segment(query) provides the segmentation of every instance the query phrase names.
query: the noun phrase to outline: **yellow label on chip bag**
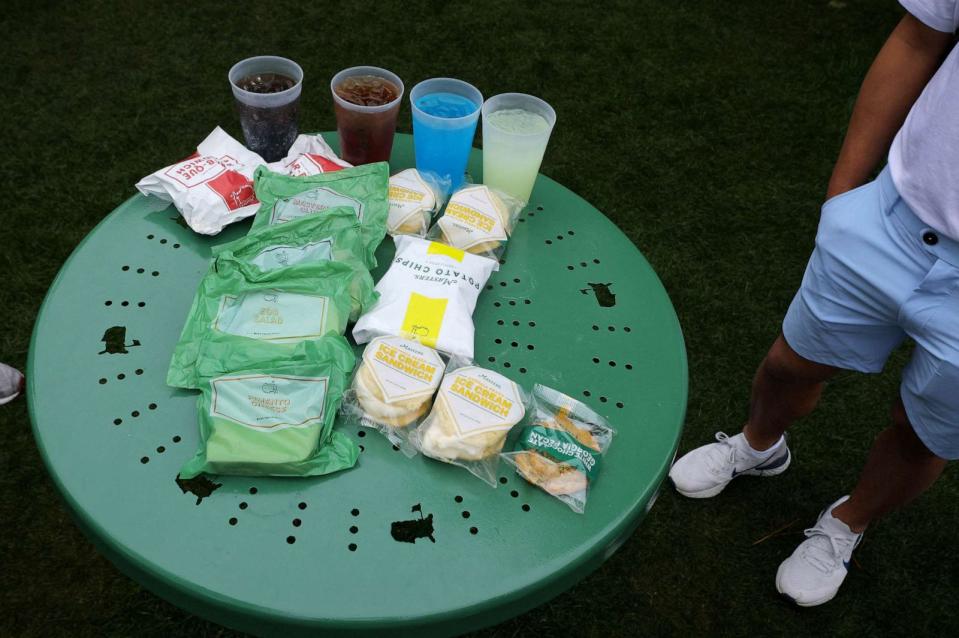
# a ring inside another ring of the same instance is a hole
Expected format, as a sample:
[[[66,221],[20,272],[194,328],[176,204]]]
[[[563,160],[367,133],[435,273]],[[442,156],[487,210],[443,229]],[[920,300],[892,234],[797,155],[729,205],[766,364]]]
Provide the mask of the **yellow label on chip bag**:
[[[445,244],[437,242],[431,242],[427,250],[427,254],[435,254],[447,256],[457,261],[462,262],[464,257],[464,251],[456,248],[451,247]]]
[[[445,298],[433,298],[411,292],[406,311],[401,328],[402,333],[430,347],[436,346],[446,309],[449,300]],[[462,256],[462,251],[458,251]]]

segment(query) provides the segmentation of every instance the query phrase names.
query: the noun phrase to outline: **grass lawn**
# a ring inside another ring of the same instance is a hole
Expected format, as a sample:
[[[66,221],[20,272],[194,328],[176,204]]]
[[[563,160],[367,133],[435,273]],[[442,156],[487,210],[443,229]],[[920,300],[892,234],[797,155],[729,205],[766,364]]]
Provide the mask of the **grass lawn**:
[[[5,5],[2,22],[5,93],[0,105],[5,131],[0,178],[6,189],[0,220],[0,360],[24,367],[33,322],[48,285],[73,248],[100,219],[133,193],[136,179],[185,155],[218,123],[240,138],[225,76],[232,62],[252,54],[277,53],[299,60],[307,74],[302,106],[302,130],[334,129],[327,79],[342,67],[370,62],[395,70],[410,86],[424,78],[443,74],[471,81],[488,96],[510,90],[537,94],[555,106],[559,119],[542,171],[586,198],[616,222],[640,248],[664,280],[683,325],[689,354],[690,400],[682,451],[709,440],[716,430],[737,431],[744,418],[752,373],[778,329],[812,247],[821,199],[861,78],[901,11],[893,0],[763,0],[660,2],[411,2],[223,3],[57,3],[38,0]],[[787,474],[770,480],[743,479],[708,502],[687,501],[667,489],[634,536],[598,571],[547,605],[476,635],[938,635],[959,626],[959,555],[955,541],[959,496],[954,466],[919,502],[871,528],[838,600],[820,608],[797,611],[775,595],[774,573],[824,505],[852,488],[873,436],[884,426],[907,351],[900,351],[881,376],[843,375],[830,385],[819,410],[793,431],[795,462]],[[32,439],[24,401],[0,409],[0,636],[218,636],[235,634],[176,609],[118,573],[75,528],[47,475]],[[408,105],[401,112],[399,130],[410,132]]]

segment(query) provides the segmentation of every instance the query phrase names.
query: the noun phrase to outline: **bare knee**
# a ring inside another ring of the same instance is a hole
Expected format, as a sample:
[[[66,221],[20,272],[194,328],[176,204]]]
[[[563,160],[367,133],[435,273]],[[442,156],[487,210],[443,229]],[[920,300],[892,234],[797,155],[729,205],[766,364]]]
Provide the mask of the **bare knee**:
[[[786,384],[815,384],[823,382],[837,372],[836,368],[808,360],[796,353],[780,335],[773,344],[760,366],[759,373],[776,382]]]

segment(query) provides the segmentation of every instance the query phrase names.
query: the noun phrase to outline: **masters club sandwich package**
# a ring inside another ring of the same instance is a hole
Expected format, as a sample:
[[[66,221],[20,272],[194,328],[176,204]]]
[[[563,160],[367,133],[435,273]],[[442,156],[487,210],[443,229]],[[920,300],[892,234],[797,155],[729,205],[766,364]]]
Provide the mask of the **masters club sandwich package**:
[[[323,215],[309,216],[281,225],[264,227],[236,241],[213,247],[213,257],[240,262],[252,280],[259,280],[267,273],[303,265],[335,261],[351,265],[354,269],[351,284],[352,303],[350,320],[355,321],[376,296],[371,295],[372,281],[368,271],[376,261],[362,239],[358,222],[350,208],[336,208],[328,211]]]
[[[181,161],[161,169],[143,178],[135,186],[143,195],[153,195],[165,201],[172,202],[191,229],[198,233],[212,235],[219,233],[226,225],[246,218],[258,211],[259,205],[254,193],[253,176],[257,167],[265,163],[261,157],[249,150],[218,126],[199,144],[195,153]]]
[[[525,418],[527,396],[521,387],[503,375],[474,365],[468,360],[454,357],[450,362],[429,415],[410,437],[410,444],[425,456],[462,467],[495,488],[500,455],[510,429]]]
[[[465,184],[452,194],[443,214],[429,232],[428,238],[477,255],[498,259],[505,250],[517,218],[526,204],[500,191],[478,184]]]
[[[437,351],[416,341],[396,336],[376,337],[366,346],[342,405],[343,414],[358,420],[361,425],[378,430],[410,457],[416,452],[407,444],[408,436],[429,410],[446,368],[445,360]]]
[[[615,433],[607,420],[579,401],[538,383],[533,389],[531,414],[526,427],[522,428],[513,451],[502,455],[524,479],[556,497],[578,513],[584,512],[590,484],[597,476],[601,463]]]
[[[333,430],[337,409],[354,363],[353,351],[342,336],[332,335],[319,339],[277,345],[226,337],[208,340],[200,351],[198,416],[201,442],[197,453],[180,471],[180,478],[192,478],[202,473],[255,476],[308,476],[326,474],[352,467],[358,458],[358,448],[348,436]]]
[[[309,135],[303,134],[298,136],[290,148],[285,158],[276,162],[268,164],[269,169],[275,172],[299,177],[331,172],[352,167],[352,165],[338,157],[322,136],[318,134]]]
[[[441,178],[434,173],[423,172],[411,167],[394,175],[389,179],[389,212],[387,228],[390,235],[412,235],[422,237],[426,235],[433,217],[443,206],[451,181],[447,178]]]
[[[410,236],[397,236],[395,240],[396,252],[389,269],[376,285],[379,298],[369,312],[360,317],[353,330],[354,338],[359,345],[382,335],[404,336],[446,353],[472,357],[474,344],[474,328],[472,316],[479,294],[492,272],[497,266],[497,262],[438,243]]]
[[[254,188],[260,204],[251,230],[258,230],[265,226],[283,224],[306,216],[321,214],[333,208],[346,207],[352,209],[361,226],[361,234],[369,250],[374,251],[386,234],[386,225],[389,211],[388,192],[389,168],[385,161],[331,172],[301,177],[296,177],[273,172],[265,167],[258,168],[254,175]]]
[[[222,334],[273,343],[287,343],[315,339],[331,333],[340,335],[344,333],[353,303],[354,279],[365,272],[367,291],[360,305],[365,308],[373,301],[373,294],[368,272],[350,264],[339,262],[310,263],[266,272],[254,272],[246,263],[220,256],[200,283],[178,343],[175,348],[167,377],[167,384],[175,387],[197,388],[196,361],[202,343],[212,336]]]

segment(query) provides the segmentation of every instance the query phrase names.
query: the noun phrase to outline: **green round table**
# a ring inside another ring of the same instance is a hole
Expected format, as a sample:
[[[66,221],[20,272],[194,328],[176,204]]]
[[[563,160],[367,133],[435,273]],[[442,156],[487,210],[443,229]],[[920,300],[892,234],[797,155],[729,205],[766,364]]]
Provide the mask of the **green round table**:
[[[180,223],[175,209],[137,195],[103,220],[80,244],[53,282],[38,317],[31,344],[27,393],[35,438],[50,473],[81,529],[121,571],[172,603],[224,625],[255,634],[287,636],[318,633],[450,635],[497,623],[542,603],[576,583],[617,551],[652,505],[677,448],[687,400],[687,365],[679,320],[656,274],[630,241],[589,203],[550,179],[540,176],[498,273],[494,273],[476,308],[476,360],[529,388],[537,381],[579,398],[607,417],[618,431],[591,492],[585,515],[578,515],[501,464],[498,489],[493,489],[459,468],[423,458],[408,459],[379,434],[341,421],[336,426],[356,438],[363,451],[355,469],[329,476],[303,479],[220,477],[211,485],[181,485],[174,480],[181,465],[193,455],[198,440],[195,393],[165,387],[165,371],[198,283],[207,267],[211,246],[244,235],[249,223],[234,224],[216,238],[198,236]],[[426,520],[432,514],[433,536],[400,543],[391,532],[393,522]],[[391,163],[393,171],[413,165],[412,137],[398,134]],[[379,250],[380,275],[394,248],[388,238]],[[481,176],[481,151],[471,157],[471,174]]]

